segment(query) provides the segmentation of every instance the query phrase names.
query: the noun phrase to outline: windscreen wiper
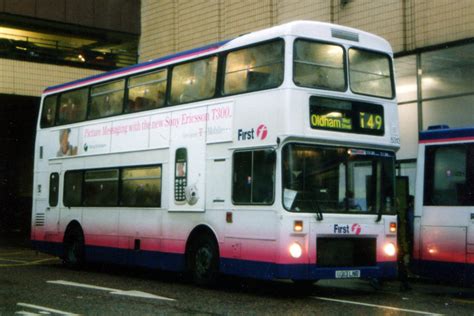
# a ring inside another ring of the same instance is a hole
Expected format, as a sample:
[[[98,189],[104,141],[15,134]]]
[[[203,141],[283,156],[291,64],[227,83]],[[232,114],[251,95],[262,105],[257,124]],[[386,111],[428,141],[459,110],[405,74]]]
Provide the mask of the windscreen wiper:
[[[323,214],[321,210],[319,202],[312,199],[311,198],[311,203],[312,207],[316,212],[316,218],[318,221],[322,221],[323,219]],[[315,208],[314,202],[316,203],[316,207]]]
[[[377,217],[375,221],[376,222],[380,222],[382,218],[382,207],[380,207],[377,212]]]

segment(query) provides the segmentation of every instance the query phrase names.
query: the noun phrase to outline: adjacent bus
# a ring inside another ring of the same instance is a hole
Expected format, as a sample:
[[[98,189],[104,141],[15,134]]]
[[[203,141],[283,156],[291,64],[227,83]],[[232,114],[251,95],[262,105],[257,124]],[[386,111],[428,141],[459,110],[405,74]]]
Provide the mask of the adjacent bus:
[[[318,22],[298,21],[244,35],[234,39],[46,89],[42,97],[35,149],[34,194],[31,238],[38,250],[61,257],[67,265],[77,266],[87,262],[106,262],[190,272],[197,284],[213,283],[219,273],[266,279],[290,279],[305,283],[328,278],[392,278],[397,275],[396,254],[396,207],[394,195],[395,153],[399,146],[399,133],[391,46],[382,38],[355,29]]]
[[[438,126],[420,133],[417,166],[417,181],[415,202],[413,264],[414,270],[419,275],[439,280],[452,281],[470,286],[474,286],[474,127],[464,128],[449,128],[445,126]]]

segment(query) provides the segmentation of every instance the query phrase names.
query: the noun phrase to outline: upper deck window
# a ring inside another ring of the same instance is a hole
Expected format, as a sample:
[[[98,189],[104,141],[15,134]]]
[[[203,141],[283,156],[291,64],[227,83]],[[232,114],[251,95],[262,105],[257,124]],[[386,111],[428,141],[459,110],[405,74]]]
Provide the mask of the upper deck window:
[[[87,110],[88,92],[88,88],[85,88],[61,94],[60,98],[58,118],[58,125],[68,124],[85,120]]]
[[[91,92],[91,103],[89,115],[89,119],[92,119],[120,114],[122,111],[123,102],[124,98],[124,88],[125,78],[120,80],[114,81],[109,83],[97,85],[92,87]]]
[[[225,67],[224,90],[224,94],[228,95],[272,88],[279,86],[283,80],[283,64],[284,48],[283,41],[276,41],[231,52],[227,55]]]
[[[296,85],[305,87],[325,89],[340,91],[346,91],[346,84],[344,66],[344,50],[341,46],[330,44],[313,42],[305,40],[296,40],[294,48],[294,81]]]
[[[43,104],[43,108],[41,116],[41,122],[40,124],[42,128],[49,127],[53,126],[55,122],[56,111],[57,101],[57,95],[52,95],[54,96],[49,96],[44,99]]]
[[[393,77],[391,64],[389,56],[381,53],[374,52],[351,48],[349,51],[349,70],[351,90],[355,93],[360,94],[386,98],[392,98],[394,95],[392,80]]]
[[[211,56],[213,57],[190,62],[176,66],[172,69],[171,92],[171,104],[177,104],[184,103],[211,98],[215,95],[215,90],[217,74],[217,56]]]
[[[131,77],[128,82],[128,102],[126,106],[126,112],[134,112],[162,107],[165,103],[165,99],[167,78],[167,69],[138,76]]]

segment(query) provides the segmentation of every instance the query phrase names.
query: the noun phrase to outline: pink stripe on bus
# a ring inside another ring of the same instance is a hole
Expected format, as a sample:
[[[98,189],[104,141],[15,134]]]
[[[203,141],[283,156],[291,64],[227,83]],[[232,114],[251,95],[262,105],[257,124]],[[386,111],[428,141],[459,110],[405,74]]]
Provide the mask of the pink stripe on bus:
[[[419,142],[420,144],[435,143],[449,142],[460,141],[474,141],[474,138],[472,137],[459,137],[457,138],[450,138],[440,139],[436,139],[420,140]]]

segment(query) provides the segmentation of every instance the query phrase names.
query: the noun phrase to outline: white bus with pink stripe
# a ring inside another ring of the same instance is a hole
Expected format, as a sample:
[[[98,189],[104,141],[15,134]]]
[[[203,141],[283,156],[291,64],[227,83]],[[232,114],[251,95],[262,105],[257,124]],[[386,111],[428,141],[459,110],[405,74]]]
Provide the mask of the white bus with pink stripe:
[[[414,216],[412,223],[413,227],[413,254],[412,267],[414,272],[422,276],[434,279],[453,282],[468,286],[474,286],[474,127],[450,128],[446,125],[432,126],[427,130],[420,133],[417,164],[416,190]]]
[[[221,273],[266,279],[290,279],[303,282],[339,278],[394,278],[397,273],[396,255],[395,154],[400,144],[391,46],[380,37],[354,29],[320,22],[298,21],[255,32],[227,41],[46,89],[43,94],[35,148],[34,194],[31,238],[38,250],[61,257],[68,266],[79,266],[87,262],[107,262],[178,271],[190,271],[198,284],[212,284]]]

